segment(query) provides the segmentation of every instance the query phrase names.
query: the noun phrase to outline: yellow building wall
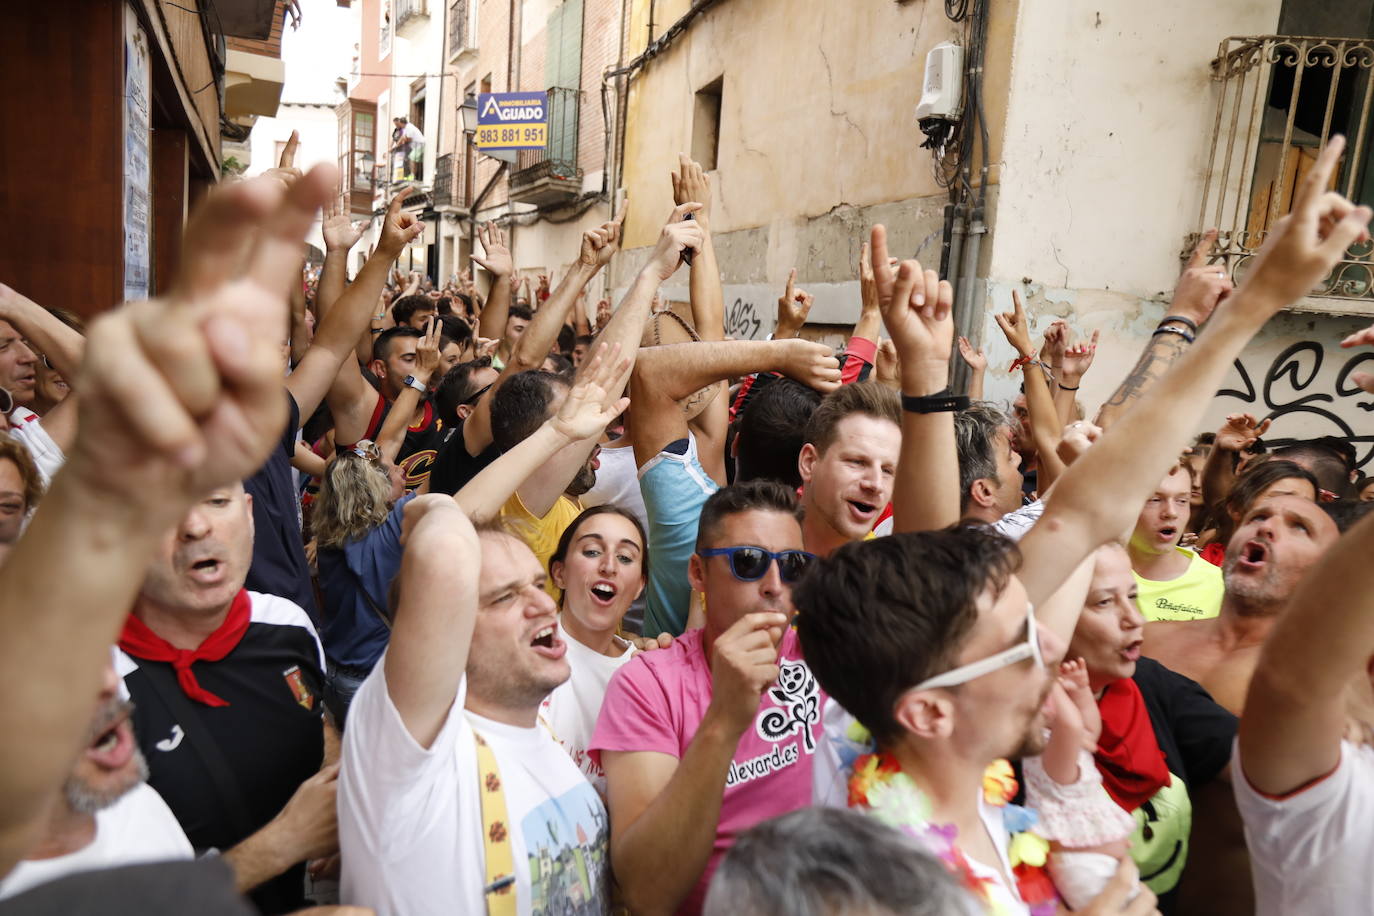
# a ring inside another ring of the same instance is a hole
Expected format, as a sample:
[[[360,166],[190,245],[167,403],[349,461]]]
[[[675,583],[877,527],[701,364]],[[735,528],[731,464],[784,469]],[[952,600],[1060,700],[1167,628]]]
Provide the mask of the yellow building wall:
[[[672,204],[668,175],[680,151],[690,151],[695,91],[723,75],[722,116],[712,227],[719,233],[765,225],[778,219],[819,216],[843,204],[855,207],[944,194],[933,180],[930,151],[924,150],[913,112],[920,95],[926,51],[958,33],[939,3],[835,0],[724,0],[703,15],[664,53],[650,61],[630,84],[624,156],[624,185],[633,213],[627,228],[627,247],[651,244]],[[627,58],[642,51],[648,37],[649,0],[634,0]],[[657,36],[688,10],[688,0],[658,0],[652,5]]]

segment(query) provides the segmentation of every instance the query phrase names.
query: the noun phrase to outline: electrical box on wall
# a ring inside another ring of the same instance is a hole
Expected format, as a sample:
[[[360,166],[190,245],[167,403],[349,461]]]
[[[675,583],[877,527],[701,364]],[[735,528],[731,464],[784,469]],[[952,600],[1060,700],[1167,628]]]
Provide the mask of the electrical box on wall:
[[[963,64],[964,54],[962,47],[949,40],[936,46],[927,54],[922,94],[916,108],[916,117],[922,128],[926,129],[928,120],[958,121],[962,106]]]

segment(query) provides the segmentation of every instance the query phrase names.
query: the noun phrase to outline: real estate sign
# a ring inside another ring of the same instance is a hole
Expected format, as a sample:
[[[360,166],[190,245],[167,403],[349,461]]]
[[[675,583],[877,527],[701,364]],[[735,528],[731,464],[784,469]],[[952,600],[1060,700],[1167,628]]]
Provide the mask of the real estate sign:
[[[496,150],[541,149],[546,147],[548,134],[548,114],[547,93],[540,91],[528,92],[486,93],[478,95],[478,125],[475,137],[476,148],[485,152]]]

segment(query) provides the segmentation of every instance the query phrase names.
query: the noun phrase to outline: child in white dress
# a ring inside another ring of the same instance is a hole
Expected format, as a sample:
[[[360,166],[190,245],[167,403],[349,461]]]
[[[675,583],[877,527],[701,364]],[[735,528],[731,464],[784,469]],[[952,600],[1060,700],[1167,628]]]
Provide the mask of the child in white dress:
[[[1064,662],[1052,694],[1053,719],[1049,741],[1043,755],[1022,760],[1028,804],[1040,816],[1035,832],[1052,842],[1048,864],[1050,875],[1062,899],[1075,910],[1084,907],[1103,890],[1128,852],[1136,820],[1113,801],[1104,788],[1092,756],[1101,731],[1101,719],[1083,659]]]

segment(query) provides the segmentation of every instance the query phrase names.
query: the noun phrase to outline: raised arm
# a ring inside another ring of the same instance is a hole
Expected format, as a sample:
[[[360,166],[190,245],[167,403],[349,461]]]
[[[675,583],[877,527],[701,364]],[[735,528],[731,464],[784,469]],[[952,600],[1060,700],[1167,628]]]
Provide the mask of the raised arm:
[[[949,362],[953,346],[952,287],[933,270],[923,270],[918,261],[903,261],[894,273],[888,254],[885,226],[875,225],[871,232],[871,257],[883,321],[897,351],[903,399],[948,395]],[[893,495],[893,523],[895,532],[935,530],[958,522],[960,512],[959,475],[952,409],[942,408],[927,413],[904,408],[902,414],[902,444]]]
[[[511,302],[511,288],[514,266],[504,231],[490,222],[478,229],[478,237],[485,253],[482,257],[474,253],[471,260],[492,274],[492,283],[485,303],[480,312],[477,336],[499,340],[504,334]],[[475,296],[475,284],[472,292]]]
[[[687,436],[688,426],[679,402],[701,388],[718,381],[756,371],[777,371],[824,393],[835,390],[840,384],[839,364],[830,347],[800,338],[768,341],[749,341],[691,342],[641,349],[631,382],[631,390],[635,408],[630,429],[637,464],[643,465],[671,442]]]
[[[983,399],[984,391],[984,383],[988,362],[987,358],[982,348],[975,348],[966,337],[960,336],[958,340],[958,348],[961,357],[970,370],[969,376],[968,395],[972,401],[978,401]]]
[[[1209,229],[1202,237],[1180,277],[1167,313],[1135,366],[1098,413],[1095,423],[1104,429],[1109,428],[1160,379],[1186,350],[1202,324],[1210,317],[1219,302],[1231,293],[1232,283],[1223,268],[1206,264],[1207,255],[1217,235],[1216,229]]]
[[[71,382],[78,380],[80,367],[85,351],[85,339],[80,333],[63,322],[46,309],[9,287],[0,283],[0,319],[9,323],[51,363],[54,369]]]
[[[1053,395],[1060,425],[1062,426],[1074,421],[1076,399],[1081,385],[1081,380],[1093,363],[1100,335],[1100,331],[1094,330],[1089,342],[1070,344],[1065,347],[1059,369],[1055,374]]]
[[[620,223],[609,222],[583,234],[578,261],[548,299],[539,308],[516,344],[510,358],[497,380],[478,402],[463,428],[464,441],[469,455],[477,455],[491,444],[491,407],[497,393],[506,380],[517,373],[540,368],[577,298],[618,249]],[[504,247],[504,237],[494,230],[487,251],[489,261],[501,270],[509,261],[509,254]],[[497,336],[504,332],[504,320]]]
[[[1233,488],[1236,480],[1236,463],[1238,454],[1253,445],[1271,427],[1272,419],[1258,421],[1253,415],[1240,413],[1228,415],[1226,421],[1217,433],[1213,447],[1204,464],[1202,479],[1202,490],[1204,505],[1210,508],[1221,505]]]
[[[353,223],[347,210],[340,210],[338,199],[332,199],[325,208],[322,233],[326,248],[326,253],[317,288],[316,299],[317,317],[322,318],[343,293],[347,278],[347,259],[351,250],[361,238],[368,223]]]
[[[387,463],[394,463],[404,442],[406,433],[423,396],[417,388],[406,386],[398,395],[381,428],[378,432],[376,442],[383,457]],[[433,317],[428,323],[425,334],[417,343],[416,357],[413,373],[416,382],[427,389],[430,381],[440,362],[440,342],[442,325]]]
[[[364,378],[354,352],[355,343],[366,327],[379,301],[389,270],[406,246],[423,232],[423,222],[413,214],[403,212],[401,208],[408,193],[408,188],[393,198],[388,207],[378,245],[353,282],[326,315],[321,316],[312,345],[301,364],[287,379],[287,385],[299,407],[303,423],[311,416],[322,398],[327,396],[339,442],[351,443],[362,437],[370,421],[376,399],[376,391]]]
[[[80,430],[66,461],[26,532],[10,551],[0,575],[0,663],[14,680],[0,702],[0,730],[24,739],[0,743],[0,875],[24,854],[84,739],[113,643],[156,547],[197,498],[256,470],[279,440],[287,409],[281,394],[280,340],[287,322],[287,291],[299,278],[299,250],[316,210],[333,191],[335,170],[321,166],[286,191],[269,179],[244,182],[211,193],[189,225],[177,277],[166,298],[129,304],[106,314],[92,325],[88,351],[77,382],[82,393]],[[225,267],[251,248],[246,269],[231,281]],[[38,617],[25,610],[42,606]]]
[[[689,288],[693,325],[701,342],[719,342],[725,339],[723,288],[711,233],[710,207],[712,195],[709,178],[699,164],[685,155],[680,155],[679,170],[671,175],[675,205],[697,202],[703,206],[692,215],[702,231],[702,243],[691,262]],[[720,487],[728,483],[725,456],[725,447],[730,419],[728,381],[716,382],[715,392],[698,415],[687,423],[698,441],[698,456],[704,470]],[[800,317],[795,326],[799,330],[810,304],[810,296],[798,289]],[[776,336],[796,336],[795,332]]]
[[[851,333],[851,340],[860,339],[872,342],[876,348],[882,327],[882,316],[878,301],[876,281],[871,254],[871,242],[866,239],[861,247],[860,258],[860,291],[861,305],[860,316]],[[893,261],[889,257],[889,265]]]
[[[795,285],[797,271],[795,267],[790,270],[782,296],[778,300],[778,314],[773,339],[789,339],[798,337],[801,329],[805,324],[815,297]]]
[[[481,552],[475,529],[451,496],[433,494],[414,497],[404,508],[401,542],[403,546],[398,607],[383,665],[388,693],[408,732],[420,746],[428,748],[437,736],[456,697],[466,665],[477,608]]]
[[[1348,689],[1357,678],[1365,678],[1374,652],[1374,565],[1369,560],[1374,547],[1374,517],[1366,517],[1334,545],[1306,575],[1266,642],[1251,679],[1239,731],[1240,760],[1247,780],[1258,792],[1281,797],[1332,772],[1340,761],[1342,736],[1347,722],[1346,703]]]
[[[527,438],[486,467],[453,497],[470,518],[482,520],[496,516],[509,498],[559,450],[576,442],[592,441],[593,445],[606,427],[629,406],[629,398],[620,396],[631,371],[628,357],[622,358],[614,347],[608,352],[603,345],[597,349],[595,357],[587,361],[588,372],[581,376],[564,401],[558,413]],[[555,486],[560,494],[571,479],[571,475]]]
[[[1031,428],[1039,463],[1038,488],[1042,494],[1049,489],[1065,468],[1054,453],[1062,430],[1049,388],[1043,365],[1036,361],[1027,318],[1018,291],[1012,290],[1014,312],[997,314],[996,320],[1008,341],[1018,353]]]
[[[1304,295],[1327,274],[1351,242],[1363,236],[1372,211],[1324,190],[1344,145],[1340,137],[1333,139],[1301,184],[1292,214],[1274,229],[1240,286],[1217,311],[1198,342],[1158,384],[1151,386],[1104,436],[1062,476],[1042,518],[1021,541],[1022,578],[1034,603],[1056,591],[1069,573],[1092,549],[1130,529],[1141,505],[1164,472],[1178,459],[1230,366],[1254,334],[1279,310]],[[1075,628],[1076,611],[1059,618],[1041,620],[1067,641]]]

